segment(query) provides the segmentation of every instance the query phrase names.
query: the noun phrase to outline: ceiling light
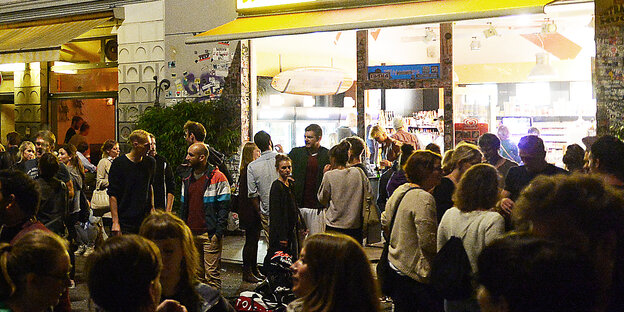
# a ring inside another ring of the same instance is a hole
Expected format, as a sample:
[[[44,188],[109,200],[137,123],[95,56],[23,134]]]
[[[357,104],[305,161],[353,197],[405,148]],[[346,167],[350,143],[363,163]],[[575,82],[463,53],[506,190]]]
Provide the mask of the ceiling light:
[[[7,64],[0,64],[0,72],[5,72],[24,71],[25,69],[25,63],[9,63]]]
[[[484,34],[486,39],[494,36],[498,36],[498,33],[496,29],[492,24],[491,22],[488,22],[489,26],[489,28],[483,31]]]
[[[428,26],[425,30],[425,34],[424,41],[428,43],[436,40],[436,36],[434,31],[429,27]]]
[[[477,51],[480,50],[481,46],[481,42],[478,40],[476,36],[474,37],[472,37],[472,41],[470,45],[470,49],[473,51]]]
[[[557,28],[556,24],[548,19],[546,19],[542,25],[541,29],[541,33],[544,34],[552,34],[557,32]]]
[[[549,80],[554,78],[558,75],[555,70],[549,63],[549,54],[547,53],[541,52],[536,54],[536,64],[529,73],[528,78],[532,80]]]

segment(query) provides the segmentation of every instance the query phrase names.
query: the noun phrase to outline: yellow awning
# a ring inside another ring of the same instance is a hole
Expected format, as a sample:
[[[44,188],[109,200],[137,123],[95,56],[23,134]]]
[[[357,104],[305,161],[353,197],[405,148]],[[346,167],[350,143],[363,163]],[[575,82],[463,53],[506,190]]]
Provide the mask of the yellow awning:
[[[409,3],[357,8],[344,9],[250,17],[240,17],[233,21],[195,36],[186,40],[187,44],[247,39],[283,35],[287,35],[326,31],[334,31],[420,24],[496,17],[519,14],[525,14],[544,13],[544,6],[554,0],[442,0],[436,1]]]
[[[66,43],[86,32],[102,24],[110,19],[110,17],[104,18],[76,21],[66,22],[24,27],[6,28],[0,29],[0,63],[15,63],[56,61],[60,59],[60,51],[61,45]]]

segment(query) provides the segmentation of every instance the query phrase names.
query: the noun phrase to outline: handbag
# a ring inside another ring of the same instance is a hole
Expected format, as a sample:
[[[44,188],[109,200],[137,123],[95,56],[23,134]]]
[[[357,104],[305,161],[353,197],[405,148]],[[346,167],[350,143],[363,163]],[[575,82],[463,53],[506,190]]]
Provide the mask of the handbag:
[[[380,259],[376,267],[377,278],[379,282],[382,293],[389,296],[393,292],[393,288],[394,284],[391,278],[394,274],[393,270],[390,266],[388,258],[390,240],[393,226],[397,215],[400,204],[405,195],[410,191],[414,189],[419,189],[419,187],[412,187],[401,195],[396,205],[395,213],[393,215],[389,227],[387,238],[384,245]]]
[[[380,216],[374,200],[372,195],[367,185],[368,179],[366,175],[362,169],[361,171],[363,178],[363,187],[364,185],[362,204],[362,229],[363,235],[367,240],[367,244],[378,242],[381,240],[380,235],[373,235],[369,230],[377,229],[375,230],[380,231]]]
[[[91,205],[92,209],[106,209],[110,207],[109,198],[109,196],[106,189],[101,189],[103,190],[95,190],[93,193],[91,201]]]

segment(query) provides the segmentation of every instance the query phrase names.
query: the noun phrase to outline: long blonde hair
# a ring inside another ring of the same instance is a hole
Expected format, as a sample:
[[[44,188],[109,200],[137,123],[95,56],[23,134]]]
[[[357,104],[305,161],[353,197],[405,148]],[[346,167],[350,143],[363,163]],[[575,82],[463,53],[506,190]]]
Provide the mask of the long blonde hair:
[[[254,160],[253,157],[254,150],[259,148],[257,146],[254,142],[246,142],[243,146],[241,152],[241,159],[240,166],[239,168],[241,172],[245,170],[249,164],[250,163]]]

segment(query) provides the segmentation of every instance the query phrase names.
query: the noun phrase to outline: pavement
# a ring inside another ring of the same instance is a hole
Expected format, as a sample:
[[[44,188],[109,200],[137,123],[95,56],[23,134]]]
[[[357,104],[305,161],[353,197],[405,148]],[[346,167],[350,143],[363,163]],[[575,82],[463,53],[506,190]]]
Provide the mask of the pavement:
[[[221,276],[222,280],[222,294],[233,304],[242,291],[254,290],[257,284],[242,282],[242,250],[244,243],[244,237],[242,232],[233,232],[226,236],[225,235],[223,244]],[[84,269],[85,257],[81,256],[76,256],[76,273],[75,280],[76,286],[70,290],[70,297],[72,305],[72,311],[83,312],[94,311],[94,307],[89,308],[89,298]],[[379,244],[372,246],[368,246],[364,248],[369,260],[371,260],[374,272],[374,268],[380,257],[383,245]],[[258,260],[260,264],[265,257],[267,247],[264,241],[260,240],[258,251]],[[391,311],[391,304],[387,303],[382,303],[382,311]]]

